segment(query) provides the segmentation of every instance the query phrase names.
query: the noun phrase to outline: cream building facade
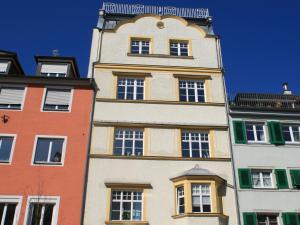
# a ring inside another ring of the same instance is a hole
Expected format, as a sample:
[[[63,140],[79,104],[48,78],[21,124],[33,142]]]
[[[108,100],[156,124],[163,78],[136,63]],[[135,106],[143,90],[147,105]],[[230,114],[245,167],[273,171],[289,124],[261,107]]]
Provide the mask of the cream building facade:
[[[182,9],[171,7],[157,7],[105,3],[100,13],[98,25],[93,31],[89,72],[89,77],[94,77],[99,88],[96,100],[89,163],[86,200],[84,210],[84,225],[122,224],[185,225],[199,224],[212,225],[237,225],[236,199],[233,180],[228,127],[228,120],[226,112],[225,91],[219,37],[213,33],[211,18],[206,9]]]

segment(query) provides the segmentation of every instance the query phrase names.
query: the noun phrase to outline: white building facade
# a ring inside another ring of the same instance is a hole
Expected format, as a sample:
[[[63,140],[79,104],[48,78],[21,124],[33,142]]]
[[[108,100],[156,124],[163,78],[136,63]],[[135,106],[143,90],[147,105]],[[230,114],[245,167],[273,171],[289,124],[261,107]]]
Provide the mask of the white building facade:
[[[237,225],[236,204],[226,109],[225,92],[219,37],[214,35],[210,18],[206,9],[187,9],[104,3],[103,8],[100,12],[99,22],[93,33],[90,61],[89,77],[94,77],[100,90],[96,98],[89,164],[84,220],[85,225],[121,224],[186,225],[198,224],[213,225]]]

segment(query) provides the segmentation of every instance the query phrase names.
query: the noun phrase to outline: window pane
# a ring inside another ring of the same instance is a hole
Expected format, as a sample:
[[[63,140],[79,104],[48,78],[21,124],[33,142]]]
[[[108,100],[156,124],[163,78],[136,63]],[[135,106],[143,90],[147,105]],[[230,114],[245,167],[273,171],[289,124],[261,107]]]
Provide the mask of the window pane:
[[[211,206],[209,205],[203,205],[203,212],[211,212]]]
[[[51,225],[52,221],[52,217],[54,204],[46,204],[44,205],[45,209],[44,214],[43,225]]]
[[[134,202],[133,205],[133,218],[131,219],[136,220],[141,220],[141,213],[142,215],[141,210],[142,206],[141,202]]]
[[[253,127],[253,125],[246,125],[247,140],[252,141],[256,140],[255,139]]]
[[[112,210],[111,219],[114,220],[120,220],[120,202],[114,202],[113,200],[112,205]]]
[[[296,142],[300,142],[300,127],[296,126],[293,126],[292,128],[294,140]]]
[[[42,204],[38,204],[34,203],[35,204],[31,204],[31,221],[30,225],[36,225],[40,223],[41,218]]]
[[[131,48],[131,53],[134,54],[138,54],[139,52],[139,47],[137,46],[132,45]]]
[[[254,187],[260,187],[261,185],[260,174],[256,172],[252,173],[252,178]]]
[[[15,213],[16,208],[17,204],[7,204],[7,208],[6,215],[4,222],[4,225],[13,225]]]
[[[0,161],[4,161],[8,162],[10,158],[12,146],[13,140],[15,138],[11,137],[0,137]]]
[[[3,213],[5,205],[4,203],[0,203],[0,223],[1,221],[2,216],[3,218]]]
[[[35,159],[34,162],[47,162],[48,154],[49,153],[50,141],[49,139],[39,138],[38,139],[36,149],[35,155]]]
[[[125,99],[125,86],[118,86],[118,90],[117,97],[119,99]]]
[[[121,140],[115,140],[114,143],[114,155],[122,155],[122,145],[123,141]]]
[[[50,161],[53,162],[61,162],[62,152],[63,147],[64,139],[53,139],[52,142],[51,156]]]
[[[123,202],[123,210],[122,219],[125,220],[130,220],[131,218],[131,202]]]

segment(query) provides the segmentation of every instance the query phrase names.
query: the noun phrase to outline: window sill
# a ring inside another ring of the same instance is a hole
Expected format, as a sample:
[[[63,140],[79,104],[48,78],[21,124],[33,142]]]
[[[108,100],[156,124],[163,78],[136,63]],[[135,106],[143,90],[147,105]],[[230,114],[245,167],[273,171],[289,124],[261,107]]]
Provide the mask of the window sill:
[[[47,163],[39,162],[41,163],[37,162],[35,162],[31,165],[36,166],[63,166],[63,164],[61,163]]]
[[[175,56],[164,54],[137,54],[127,53],[127,56],[140,57],[148,57],[163,58],[169,58],[184,59],[194,59],[194,57],[192,56]]]
[[[105,221],[105,224],[110,225],[117,225],[121,224],[130,225],[149,225],[149,222],[147,221]]]
[[[227,218],[229,217],[225,215],[220,213],[185,213],[183,214],[173,215],[172,217],[173,219],[177,219],[187,217],[216,217]]]

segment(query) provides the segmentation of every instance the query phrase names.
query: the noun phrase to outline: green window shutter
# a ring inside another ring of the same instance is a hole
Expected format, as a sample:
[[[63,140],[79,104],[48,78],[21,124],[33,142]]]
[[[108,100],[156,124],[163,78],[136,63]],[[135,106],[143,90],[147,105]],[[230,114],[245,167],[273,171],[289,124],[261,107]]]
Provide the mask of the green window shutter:
[[[293,187],[296,189],[300,189],[300,170],[290,170],[291,178]]]
[[[288,183],[286,171],[285,169],[275,169],[276,180],[278,189],[287,189],[289,188]]]
[[[233,127],[234,131],[235,143],[240,144],[245,144],[247,143],[246,134],[245,124],[244,121],[233,121]]]
[[[284,138],[281,124],[278,122],[271,121],[266,124],[268,124],[268,128],[270,140],[271,144],[278,145],[284,145],[285,143],[285,142]]]
[[[244,225],[257,225],[257,222],[256,213],[243,213],[243,217]]]
[[[282,216],[284,225],[300,225],[300,223],[297,213],[283,213]]]
[[[251,173],[250,169],[238,169],[239,181],[241,190],[242,189],[247,189],[252,188],[252,182]]]

